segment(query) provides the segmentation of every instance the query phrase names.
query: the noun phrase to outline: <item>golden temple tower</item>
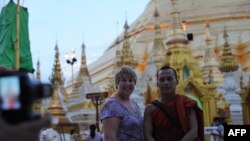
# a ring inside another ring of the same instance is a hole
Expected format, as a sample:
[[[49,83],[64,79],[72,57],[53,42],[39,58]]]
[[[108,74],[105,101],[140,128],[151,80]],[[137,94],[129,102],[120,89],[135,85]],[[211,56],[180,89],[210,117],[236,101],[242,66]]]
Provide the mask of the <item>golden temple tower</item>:
[[[42,100],[39,100],[35,102],[32,107],[34,108],[32,109],[36,112],[41,113],[41,110]],[[41,81],[40,72],[40,62],[38,58],[37,64],[36,77],[37,82],[38,81]]]
[[[180,82],[177,87],[177,92],[181,94],[185,94],[189,97],[197,101],[198,105],[203,109],[204,115],[204,120],[205,126],[209,126],[212,122],[212,121],[216,114],[216,109],[214,97],[215,97],[215,86],[211,85],[204,85],[202,76],[200,68],[199,69],[198,64],[192,55],[191,50],[188,46],[189,41],[188,40],[186,34],[183,29],[181,23],[180,17],[180,13],[177,8],[177,0],[171,0],[172,7],[170,28],[169,33],[166,44],[168,48],[166,56],[166,64],[172,67],[177,71],[179,82]]]
[[[232,72],[237,70],[238,69],[238,65],[236,61],[235,60],[230,47],[228,41],[228,36],[229,38],[226,27],[225,25],[224,29],[224,33],[223,37],[225,40],[223,51],[223,54],[221,60],[220,70],[223,72]]]
[[[84,41],[81,47],[82,49],[81,60],[81,64],[80,69],[76,78],[73,85],[73,90],[71,96],[71,98],[75,98],[79,97],[80,91],[80,87],[83,85],[84,81],[88,81],[91,82],[90,79],[89,72],[87,68],[86,61],[86,55],[85,51],[86,45],[85,47]]]
[[[225,91],[225,95],[224,93],[225,98],[229,105],[229,109],[227,119],[230,123],[228,124],[242,124],[243,122],[243,117],[242,104],[241,100],[242,101],[241,97],[237,94],[236,90],[238,87],[237,83],[234,78],[234,72],[238,69],[238,65],[232,53],[228,40],[228,35],[226,26],[224,26],[224,32],[223,37],[225,41],[223,50],[223,54],[221,58],[221,62],[220,69],[222,72],[225,72],[225,81],[223,87]]]
[[[40,81],[41,80],[40,71],[40,62],[38,58],[37,65],[36,78],[36,80]]]
[[[62,126],[67,125],[71,125],[71,124],[66,116],[66,115],[62,106],[61,99],[60,101],[59,94],[67,95],[63,85],[63,82],[61,69],[59,57],[59,50],[57,45],[56,43],[55,49],[56,53],[55,54],[55,62],[51,78],[50,79],[51,82],[53,87],[53,95],[50,101],[50,104],[48,110],[52,115],[53,117],[58,118],[58,124],[56,125],[51,125],[58,131],[60,131],[62,127],[59,126]],[[66,131],[67,132],[69,132],[69,126],[68,127]]]
[[[220,64],[219,63],[218,61],[211,43],[212,41],[210,33],[210,27],[209,23],[206,23],[205,26],[205,38],[206,46],[204,60],[204,65],[202,69],[203,75],[204,80],[205,78],[205,83],[214,84],[217,86],[221,85],[224,79],[223,80],[223,76],[219,69]]]
[[[167,57],[166,62],[167,65],[171,66],[176,69],[180,81],[185,80],[186,80],[188,76],[192,76],[197,81],[202,84],[203,82],[201,72],[196,61],[192,55],[191,50],[191,49],[187,47],[188,43],[187,37],[182,27],[180,17],[180,13],[177,8],[177,0],[171,0],[173,9],[171,15],[172,15],[172,19],[170,25],[169,36],[168,34],[166,45],[168,46],[168,50],[166,56]]]
[[[137,64],[137,63],[134,56],[133,52],[130,46],[131,46],[130,44],[128,32],[129,27],[127,21],[127,19],[124,25],[124,29],[125,29],[124,33],[124,37],[123,46],[121,50],[119,51],[118,49],[116,52],[116,65],[118,68],[125,65],[127,66],[131,66],[134,69]]]

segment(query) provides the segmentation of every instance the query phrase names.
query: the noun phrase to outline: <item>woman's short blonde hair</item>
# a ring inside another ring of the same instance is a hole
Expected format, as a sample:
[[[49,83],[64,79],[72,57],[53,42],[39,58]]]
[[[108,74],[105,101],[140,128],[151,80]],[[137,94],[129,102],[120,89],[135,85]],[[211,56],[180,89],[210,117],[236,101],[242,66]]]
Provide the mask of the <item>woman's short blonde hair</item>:
[[[118,85],[121,79],[121,78],[130,77],[134,79],[134,80],[136,84],[137,78],[135,71],[133,70],[134,69],[128,66],[123,66],[125,67],[121,67],[118,71],[115,76],[115,81],[116,89]]]

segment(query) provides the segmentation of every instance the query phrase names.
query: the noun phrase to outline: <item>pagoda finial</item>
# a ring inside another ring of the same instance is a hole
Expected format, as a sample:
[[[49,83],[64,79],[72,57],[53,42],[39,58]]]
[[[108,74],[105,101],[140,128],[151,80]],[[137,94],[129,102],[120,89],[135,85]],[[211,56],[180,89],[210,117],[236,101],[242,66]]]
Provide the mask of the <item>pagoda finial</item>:
[[[84,41],[81,47],[82,49],[81,60],[81,64],[80,69],[77,76],[73,86],[71,97],[71,98],[75,98],[79,97],[80,93],[80,89],[83,84],[87,82],[91,83],[88,68],[87,70],[86,57],[86,53],[85,51],[86,47],[84,43]]]
[[[54,68],[51,70],[53,70],[52,74],[51,78],[52,77],[50,80],[52,84],[56,83],[63,84],[62,75],[60,63],[59,57],[60,53],[59,55],[59,50],[57,42],[56,41],[55,50],[55,59]]]
[[[40,75],[40,62],[38,57],[37,66],[36,75],[36,79],[40,81],[41,80]]]
[[[124,36],[125,41],[128,37],[128,30],[129,28],[128,23],[126,18],[124,26],[125,31],[124,34]]]
[[[155,22],[155,38],[153,43],[153,47],[151,53],[152,60],[153,60],[157,69],[159,69],[159,68],[163,63],[163,61],[165,57],[166,49],[165,49],[162,35],[161,30],[159,18],[159,14],[157,9],[157,5],[156,5],[154,14]]]
[[[137,63],[136,63],[134,55],[132,49],[131,50],[128,34],[128,30],[129,26],[128,25],[127,20],[125,21],[124,30],[125,28],[124,37],[123,46],[121,51],[116,50],[116,59],[117,57],[116,64],[119,68],[120,67],[124,65],[131,66],[131,67],[135,67]]]
[[[89,73],[87,69],[86,56],[86,50],[85,52],[86,47],[83,41],[82,47],[81,62],[80,70],[79,74],[77,78],[78,80],[76,81],[80,82],[78,81],[83,81],[78,79],[82,78],[80,77],[85,77],[89,79],[87,80],[91,80],[89,78]]]
[[[180,13],[177,7],[177,0],[171,0],[172,7],[171,18],[172,16],[170,27],[169,37],[168,35],[167,40],[166,45],[167,43],[167,45],[175,43],[182,43],[187,44],[188,42],[187,38],[182,26],[180,17]]]
[[[84,40],[81,47],[83,51],[84,49],[85,51],[86,45],[85,47]]]
[[[159,17],[159,13],[156,5],[154,15],[155,18]]]
[[[119,42],[119,40],[118,30],[119,26],[119,22],[117,20],[116,24],[117,36],[116,42],[114,43],[118,44]]]
[[[225,45],[226,43],[228,47],[229,46],[228,39],[229,36],[227,32],[227,28],[225,24],[224,27],[224,32],[223,37],[225,40]]]
[[[53,94],[50,101],[49,107],[48,109],[50,113],[54,116],[59,118],[59,123],[61,123],[63,119],[64,122],[69,122],[65,115],[66,115],[63,109],[61,102],[60,103],[59,93],[61,93],[65,96],[67,96],[67,94],[63,94],[65,90],[63,88],[63,84],[61,68],[60,64],[59,55],[59,50],[57,41],[56,40],[55,51],[55,61],[53,71],[50,80],[52,84],[53,88]],[[67,97],[64,98],[67,99]]]
[[[207,21],[205,24],[205,40],[207,45],[210,45],[211,43],[212,38],[211,40],[210,28],[210,25]]]
[[[212,46],[212,39],[210,33],[210,27],[209,23],[206,23],[205,26],[205,39],[206,45],[204,59],[204,66],[202,68],[203,75],[206,83],[207,81],[210,84],[215,83],[213,84],[218,84],[222,83],[223,79],[223,77],[219,69],[220,64],[219,63],[215,54],[214,48]]]
[[[230,48],[228,40],[229,34],[228,36],[226,25],[224,27],[224,32],[223,37],[225,41],[223,50],[223,54],[222,56],[220,70],[223,72],[229,72],[236,71],[238,69],[238,65],[235,60],[233,55],[232,54],[231,48]]]

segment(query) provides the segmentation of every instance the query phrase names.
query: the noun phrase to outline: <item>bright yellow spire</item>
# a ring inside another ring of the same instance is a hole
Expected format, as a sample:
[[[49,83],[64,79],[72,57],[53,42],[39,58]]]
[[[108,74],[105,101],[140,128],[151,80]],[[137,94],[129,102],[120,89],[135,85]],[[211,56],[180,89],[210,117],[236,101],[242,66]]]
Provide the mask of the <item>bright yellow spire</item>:
[[[129,40],[128,30],[129,28],[127,21],[127,19],[124,25],[125,32],[124,33],[124,37],[123,46],[121,51],[116,51],[116,66],[119,67],[126,65],[134,68],[135,66],[136,68],[137,63],[134,56],[133,52],[130,46],[131,46]]]
[[[40,62],[38,57],[37,66],[36,75],[36,79],[40,81],[41,80],[40,73]]]
[[[228,35],[226,26],[224,26],[224,33],[223,37],[225,40],[223,51],[223,54],[221,59],[221,63],[220,70],[223,72],[229,72],[236,71],[238,69],[238,65],[235,60],[233,54],[232,56],[232,52],[230,46],[228,42],[228,37],[229,37]]]

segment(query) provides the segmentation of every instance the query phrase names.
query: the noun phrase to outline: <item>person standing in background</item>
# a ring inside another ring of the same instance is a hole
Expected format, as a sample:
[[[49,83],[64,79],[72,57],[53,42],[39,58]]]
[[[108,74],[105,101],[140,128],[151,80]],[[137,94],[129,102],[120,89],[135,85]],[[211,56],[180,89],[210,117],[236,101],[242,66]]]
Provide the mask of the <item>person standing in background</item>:
[[[75,130],[73,128],[70,132],[70,141],[77,141],[77,134]]]
[[[90,132],[87,136],[86,141],[102,141],[102,135],[100,133],[96,132],[96,126],[97,125],[94,124],[90,125],[89,129],[90,127]]]
[[[216,116],[213,120],[213,127],[217,127],[217,129],[214,129],[211,134],[212,134],[213,140],[214,141],[224,141],[224,126],[222,124],[221,120],[217,117]]]

